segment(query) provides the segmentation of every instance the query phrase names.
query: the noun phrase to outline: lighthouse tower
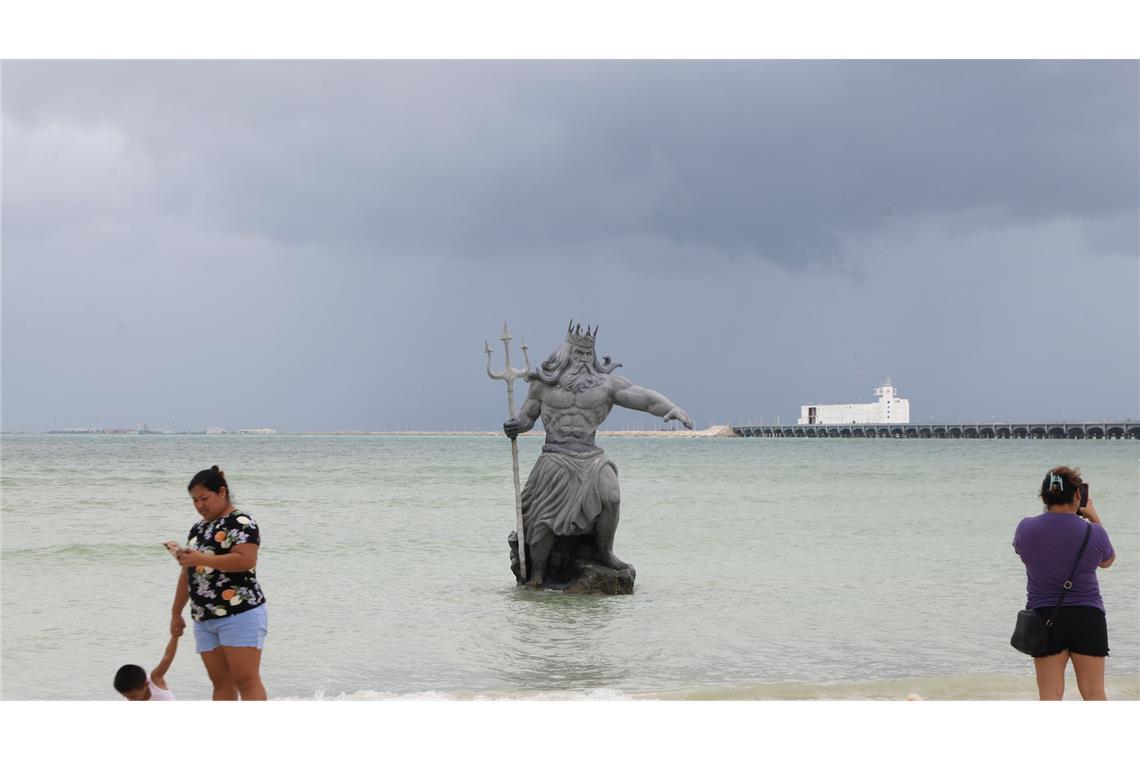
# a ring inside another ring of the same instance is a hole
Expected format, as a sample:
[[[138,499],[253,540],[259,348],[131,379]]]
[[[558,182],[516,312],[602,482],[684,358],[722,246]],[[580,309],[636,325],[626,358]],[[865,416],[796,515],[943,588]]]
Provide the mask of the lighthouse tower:
[[[881,423],[909,423],[909,400],[898,397],[895,389],[888,376],[881,385],[874,390],[874,394],[878,399],[878,404],[869,406],[878,406],[876,419],[869,419],[868,422]]]

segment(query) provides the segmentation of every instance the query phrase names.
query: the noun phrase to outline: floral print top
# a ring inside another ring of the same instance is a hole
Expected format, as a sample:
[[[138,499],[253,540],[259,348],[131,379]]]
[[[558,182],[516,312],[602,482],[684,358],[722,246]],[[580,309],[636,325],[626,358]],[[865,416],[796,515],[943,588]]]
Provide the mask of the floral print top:
[[[216,619],[247,611],[265,603],[265,598],[256,579],[256,568],[243,572],[224,572],[214,568],[200,565],[186,568],[188,580],[192,619],[196,621]],[[188,548],[208,554],[228,554],[232,546],[244,543],[260,544],[260,532],[252,517],[239,510],[235,509],[229,513],[212,521],[200,521],[191,528],[188,539]]]

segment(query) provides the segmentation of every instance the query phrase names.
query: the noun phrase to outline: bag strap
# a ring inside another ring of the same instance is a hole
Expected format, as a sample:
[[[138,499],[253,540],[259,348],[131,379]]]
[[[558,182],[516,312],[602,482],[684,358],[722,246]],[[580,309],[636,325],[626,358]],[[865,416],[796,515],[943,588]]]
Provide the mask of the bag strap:
[[[1070,573],[1068,578],[1063,585],[1063,589],[1060,597],[1049,618],[1046,622],[1047,628],[1052,626],[1062,604],[1064,598],[1068,591],[1072,586],[1072,578],[1086,549],[1090,539],[1092,530],[1092,524],[1088,522],[1084,539],[1078,552],[1076,560]]]

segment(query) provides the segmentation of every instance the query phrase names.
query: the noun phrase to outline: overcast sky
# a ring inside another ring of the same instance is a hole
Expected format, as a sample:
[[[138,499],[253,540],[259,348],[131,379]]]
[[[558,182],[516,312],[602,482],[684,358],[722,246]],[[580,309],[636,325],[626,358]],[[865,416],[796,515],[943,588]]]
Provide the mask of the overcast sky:
[[[494,428],[506,417],[505,390],[484,375],[484,338],[496,347],[504,318],[540,362],[561,342],[569,319],[599,325],[599,349],[625,365],[618,373],[667,395],[704,427],[715,421],[794,422],[801,404],[866,402],[886,375],[911,402],[912,422],[1140,418],[1140,68],[1136,62],[757,62],[240,62],[3,63],[2,429],[10,432],[82,427],[272,427],[282,431]],[[648,416],[615,411],[608,427],[653,423]]]

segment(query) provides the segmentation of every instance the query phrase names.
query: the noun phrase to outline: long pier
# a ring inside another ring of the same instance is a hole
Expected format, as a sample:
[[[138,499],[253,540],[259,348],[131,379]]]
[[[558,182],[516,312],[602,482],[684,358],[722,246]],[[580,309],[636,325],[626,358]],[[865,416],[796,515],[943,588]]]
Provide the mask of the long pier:
[[[885,424],[815,425],[765,425],[733,426],[733,430],[738,436],[776,438],[955,438],[978,439],[1140,439],[1140,421],[1107,422],[978,423]]]

